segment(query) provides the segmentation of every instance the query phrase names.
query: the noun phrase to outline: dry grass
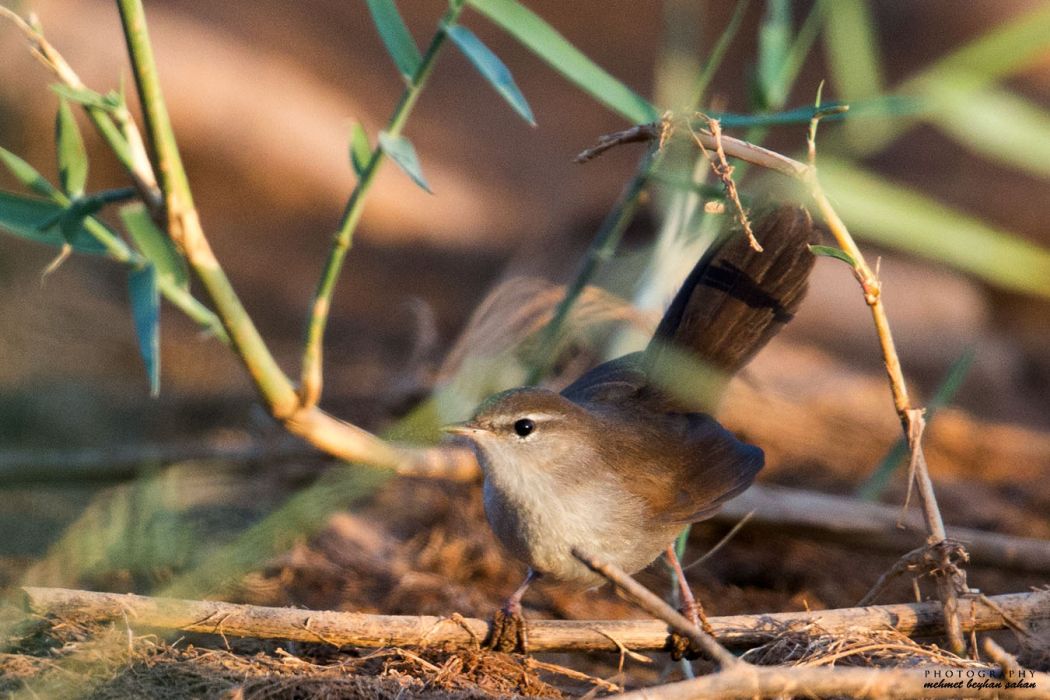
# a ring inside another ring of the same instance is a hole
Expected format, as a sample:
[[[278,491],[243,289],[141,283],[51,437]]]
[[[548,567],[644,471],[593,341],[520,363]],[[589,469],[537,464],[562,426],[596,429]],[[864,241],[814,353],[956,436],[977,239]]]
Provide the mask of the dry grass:
[[[287,698],[363,697],[368,698],[481,698],[517,696],[559,698],[564,695],[555,682],[570,691],[580,687],[595,687],[612,690],[615,686],[554,664],[479,650],[453,653],[440,650],[381,649],[367,653],[303,644],[274,645],[204,636],[167,642],[152,635],[138,636],[119,625],[104,627],[84,625],[70,620],[40,619],[24,640],[23,654],[0,654],[0,691],[14,691],[25,684],[42,697],[126,698],[131,697],[170,698],[200,697]]]
[[[961,658],[934,645],[921,644],[894,630],[871,630],[858,628],[846,634],[830,634],[817,625],[787,626],[770,642],[750,650],[743,655],[744,660],[761,665],[829,666],[908,667],[934,665],[966,668],[987,665],[969,659]]]

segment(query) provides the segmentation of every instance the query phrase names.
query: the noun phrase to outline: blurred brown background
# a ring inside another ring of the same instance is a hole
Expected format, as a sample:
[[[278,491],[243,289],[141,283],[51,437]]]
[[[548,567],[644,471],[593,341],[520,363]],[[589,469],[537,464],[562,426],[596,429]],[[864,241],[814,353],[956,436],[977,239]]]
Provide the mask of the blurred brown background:
[[[436,195],[424,195],[390,164],[385,164],[338,289],[328,337],[326,403],[344,416],[378,428],[403,401],[404,376],[420,370],[413,349],[423,344],[429,361],[439,360],[485,292],[503,275],[526,272],[564,280],[633,168],[638,150],[622,148],[589,165],[573,165],[571,157],[601,134],[623,128],[623,120],[592,101],[485,19],[468,11],[465,22],[507,63],[535,112],[538,128],[525,126],[454,49],[444,52],[407,129]],[[216,2],[170,0],[146,3],[162,78],[206,231],[243,299],[286,369],[294,376],[307,306],[353,177],[347,158],[348,125],[360,119],[374,137],[395,104],[402,82],[378,39],[363,0]],[[169,308],[163,317],[163,396],[149,400],[129,318],[122,270],[106,262],[75,257],[42,284],[39,275],[54,251],[0,235],[0,445],[82,446],[159,440],[253,422],[253,392],[235,358],[217,342],[200,340],[191,324]],[[1050,429],[1050,315],[1046,301],[1000,291],[946,269],[877,248],[905,369],[927,396],[952,361],[970,344],[978,346],[975,367],[957,402],[989,420]],[[884,175],[1047,246],[1050,230],[1045,224],[1046,182],[985,162],[929,127],[921,127],[867,164]],[[667,2],[631,0],[576,2],[536,0],[528,3],[587,54],[643,95],[652,96]],[[941,1],[872,3],[888,85],[1002,21],[1041,5],[1023,0],[963,3]],[[880,359],[856,283],[839,263],[821,260],[810,298],[783,345],[814,347],[842,362],[814,372],[844,367],[879,378]],[[19,34],[5,22],[0,25],[0,143],[53,175],[52,120],[57,98],[45,88],[51,78],[31,59]],[[48,36],[91,86],[102,91],[130,80],[115,8],[105,0],[38,0],[15,8],[38,13]],[[743,112],[761,5],[754,2],[711,91],[727,109]],[[703,56],[722,31],[733,8],[728,2],[696,2],[707,22],[684,32]],[[1011,79],[1008,85],[1040,105],[1050,106],[1050,60],[1045,59]],[[418,42],[429,36],[446,3],[438,0],[399,3]],[[90,190],[123,185],[112,159],[85,128],[92,161]],[[818,40],[788,105],[808,104],[825,71],[824,49]],[[769,144],[792,153],[804,143],[802,127],[777,128]],[[627,243],[641,248],[652,234],[642,222]],[[892,413],[887,391],[884,409],[892,435]],[[803,17],[810,3],[798,2],[795,17]],[[0,185],[18,189],[4,173]]]
[[[233,459],[137,459],[117,478],[84,479],[71,455],[104,472],[118,447],[288,445],[261,406],[235,355],[166,305],[162,322],[162,396],[151,400],[130,320],[124,268],[105,261],[74,256],[42,283],[40,274],[56,252],[0,233],[0,593],[26,583],[137,592],[203,591],[242,602],[389,613],[489,615],[520,579],[520,566],[499,550],[483,519],[479,486],[393,478],[361,504],[325,478],[375,472],[336,469],[310,455],[269,450],[247,464]],[[467,10],[462,21],[504,60],[533,109],[539,126],[527,127],[452,46],[443,53],[406,130],[435,194],[425,195],[389,162],[382,167],[336,293],[327,337],[325,409],[376,431],[390,425],[422,398],[474,309],[498,282],[523,273],[564,282],[635,167],[641,147],[624,146],[585,166],[571,160],[600,135],[627,126],[479,15]],[[396,104],[403,83],[376,34],[364,0],[253,1],[145,0],[162,80],[205,230],[248,310],[289,375],[297,376],[306,312],[353,179],[347,145],[351,120],[362,121],[373,139]],[[937,413],[924,443],[946,523],[1011,535],[1050,539],[1050,307],[1046,300],[1003,290],[952,269],[861,241],[871,263],[880,256],[886,303],[916,404],[927,401],[951,364],[973,346],[975,363],[952,407]],[[760,483],[852,495],[900,435],[871,320],[856,282],[841,262],[821,258],[800,316],[732,383],[719,419],[768,455]],[[845,541],[776,523],[751,523],[708,563],[690,571],[691,581],[714,614],[850,606],[906,551],[876,551],[865,536]],[[872,156],[856,157],[861,143],[881,133],[878,120],[821,125],[821,156],[856,159],[871,173],[1048,248],[1047,181],[978,154],[933,126],[918,124]],[[728,22],[735,3],[693,0],[527,0],[530,6],[609,72],[664,109],[669,35],[687,55],[706,56]],[[871,3],[885,84],[890,88],[968,42],[1047,3],[1028,0],[878,0]],[[107,0],[6,0],[9,6],[38,13],[47,36],[92,87],[102,92],[130,80],[115,4]],[[16,30],[0,21],[0,143],[54,178],[54,93]],[[716,108],[745,113],[764,2],[753,1],[709,93]],[[610,591],[567,594],[541,583],[530,592],[528,617],[606,618],[638,614]],[[968,569],[970,584],[991,594],[1046,584],[1045,571],[976,559]],[[807,105],[838,62],[818,38],[786,105]],[[1045,55],[998,86],[1050,110],[1050,56]],[[637,272],[654,238],[660,212],[645,211],[629,230],[614,267]],[[89,192],[126,184],[115,163],[84,123],[91,161]],[[419,44],[430,36],[447,3],[441,0],[398,2]],[[693,528],[691,553],[708,552],[734,523],[722,519]],[[23,458],[67,447],[44,477],[25,484]],[[803,126],[775,128],[766,144],[793,155],[805,145]],[[896,509],[904,500],[905,477],[898,472],[882,497]],[[910,600],[910,577],[903,577],[885,600]],[[117,673],[171,683],[120,660]],[[298,490],[311,483],[323,507],[304,507]],[[666,576],[655,570],[642,575],[653,588],[666,586]],[[796,28],[814,5],[792,2]],[[20,189],[4,171],[0,189]],[[823,97],[840,98],[832,81]]]

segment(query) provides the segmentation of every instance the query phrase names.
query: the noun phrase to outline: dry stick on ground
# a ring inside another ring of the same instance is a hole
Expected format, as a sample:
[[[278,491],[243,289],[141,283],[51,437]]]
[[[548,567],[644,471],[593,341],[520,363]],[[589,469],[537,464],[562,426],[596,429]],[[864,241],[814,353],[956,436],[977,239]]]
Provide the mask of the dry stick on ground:
[[[622,700],[679,700],[784,697],[839,697],[883,699],[989,697],[989,689],[966,686],[968,678],[954,674],[949,681],[943,677],[949,671],[936,667],[921,669],[834,668],[800,666],[790,667],[762,667],[750,666],[657,687],[634,691],[618,696]],[[1025,684],[1031,683],[1030,687],[1006,688],[991,686],[997,698],[1050,698],[1050,675],[1026,671]],[[984,681],[997,682],[989,669],[980,674],[974,670],[976,684]],[[937,687],[938,681],[944,681],[945,686]]]
[[[817,177],[817,168],[747,142],[703,129],[690,129],[701,148],[715,150],[722,149],[725,154],[798,179],[806,185],[827,226],[841,248],[852,260],[851,267],[862,288],[865,301],[871,310],[884,360],[896,411],[908,440],[914,467],[914,478],[917,485],[930,544],[936,544],[946,539],[943,521],[928,472],[921,444],[921,425],[916,425],[917,419],[921,418],[921,410],[912,407],[881,295],[881,284],[876,274],[868,265],[844,223],[830,203]],[[958,619],[958,591],[964,588],[964,583],[957,575],[960,571],[951,561],[939,561],[936,578],[939,596],[944,606],[948,621],[946,633],[952,650],[959,654],[966,649]],[[581,153],[577,160],[585,161],[619,144],[657,139],[667,127],[658,123],[639,126],[600,138],[598,145]],[[811,156],[815,155],[815,126],[823,114],[818,112],[811,122],[807,142]]]
[[[251,440],[235,441],[208,438],[192,441],[146,444],[118,444],[100,448],[60,449],[0,449],[0,486],[8,484],[45,483],[101,480],[105,481],[130,479],[157,465],[166,465],[195,461],[215,461],[233,470],[238,463],[255,462],[273,463],[295,460],[312,460],[319,463],[324,455],[316,449],[294,438],[282,434],[281,439],[272,442]]]
[[[862,501],[854,498],[770,485],[757,484],[723,506],[721,511],[712,516],[711,521],[731,525],[752,511],[754,515],[748,525],[748,529],[822,540],[859,549],[895,553],[913,548],[922,541],[923,522],[920,515],[913,512],[901,519],[898,507]],[[947,527],[948,540],[963,543],[975,565],[1042,574],[1050,574],[1050,541],[1035,538],[1017,537],[958,527]]]
[[[983,644],[984,650],[989,657],[1000,666],[1004,676],[1007,680],[1011,679],[1015,680],[1023,677],[1030,672],[1022,667],[1017,658],[1007,652],[1001,647],[991,638],[986,638]]]
[[[399,616],[268,607],[51,588],[25,587],[25,605],[33,614],[91,622],[114,621],[141,629],[155,629],[243,637],[325,643],[354,647],[439,646],[472,649],[489,633],[489,621],[474,618],[422,616]],[[943,613],[937,601],[819,611],[709,617],[717,643],[738,649],[767,643],[787,629],[805,625],[818,625],[824,634],[835,635],[858,629],[892,629],[909,636],[928,637],[943,633]],[[529,620],[530,650],[534,652],[557,651],[656,651],[670,649],[667,622],[651,620]],[[975,597],[960,600],[965,629],[981,631],[1009,628],[1050,619],[1050,590],[991,596],[986,603]]]

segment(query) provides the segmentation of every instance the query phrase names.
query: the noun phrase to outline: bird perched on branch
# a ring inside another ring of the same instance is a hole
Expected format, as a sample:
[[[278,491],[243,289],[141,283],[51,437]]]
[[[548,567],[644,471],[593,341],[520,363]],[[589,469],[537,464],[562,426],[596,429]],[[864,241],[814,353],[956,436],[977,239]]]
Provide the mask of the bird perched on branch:
[[[520,601],[530,583],[541,577],[591,586],[603,580],[573,556],[574,547],[635,573],[665,552],[680,579],[685,613],[698,622],[700,616],[672,546],[685,526],[712,516],[724,502],[748,488],[763,465],[763,450],[738,440],[707,413],[714,397],[689,395],[685,372],[700,370],[716,392],[767,343],[792,316],[803,298],[814,258],[808,247],[815,237],[811,218],[804,208],[784,205],[759,216],[753,230],[764,251],[755,250],[744,235],[729,235],[709,248],[683,283],[645,350],[595,366],[560,393],[531,386],[502,392],[482,402],[472,419],[446,429],[470,440],[484,472],[484,509],[497,538],[511,553],[529,565],[528,577],[497,614],[491,642],[499,649],[524,648],[526,641]]]

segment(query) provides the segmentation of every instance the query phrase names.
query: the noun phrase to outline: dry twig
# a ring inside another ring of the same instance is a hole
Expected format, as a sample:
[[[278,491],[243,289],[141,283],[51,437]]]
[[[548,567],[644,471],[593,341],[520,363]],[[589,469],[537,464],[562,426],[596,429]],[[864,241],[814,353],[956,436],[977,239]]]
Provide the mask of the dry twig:
[[[488,620],[427,616],[396,616],[241,605],[212,601],[181,600],[64,589],[26,587],[26,605],[34,614],[88,621],[127,621],[133,629],[158,629],[253,638],[316,642],[321,638],[334,645],[376,648],[391,646],[449,646],[469,650],[490,632]],[[717,642],[736,649],[767,643],[790,628],[815,624],[828,634],[842,634],[860,628],[872,630],[892,629],[906,635],[925,637],[943,633],[943,614],[938,603],[930,602],[820,611],[709,617]],[[529,620],[530,648],[534,651],[606,651],[619,654],[622,648],[638,651],[667,650],[669,638],[666,622],[659,620]],[[990,605],[969,597],[960,601],[964,629],[982,631],[1050,619],[1050,590],[989,597]]]
[[[922,542],[923,520],[916,512],[900,519],[897,507],[863,501],[853,498],[776,486],[757,484],[727,504],[710,521],[732,525],[754,510],[749,529],[817,539],[872,551],[898,552],[912,549]],[[984,566],[1050,575],[1050,542],[1041,539],[1010,536],[959,527],[947,527],[948,540],[964,543],[974,564]]]
[[[749,219],[741,202],[735,181],[732,176],[734,169],[728,162],[722,143],[723,137],[719,121],[701,113],[700,117],[706,121],[711,135],[715,143],[715,159],[710,153],[691,126],[687,121],[691,135],[715,174],[722,183],[727,198],[733,204],[737,220],[743,231],[748,238],[751,248],[758,252],[762,252],[763,248],[758,241],[753,232]]]
[[[945,558],[945,554],[939,550],[943,548],[949,548],[947,559],[953,562],[957,560],[968,561],[968,554],[960,542],[948,538],[932,545],[925,545],[909,552],[899,559],[890,570],[884,573],[868,593],[858,603],[858,607],[873,603],[893,579],[910,571],[922,571],[926,574],[937,575],[937,569]]]
[[[934,685],[946,671],[934,667],[922,670],[896,669],[797,667],[760,667],[747,665],[742,668],[658,687],[635,691],[621,696],[622,700],[677,700],[779,697],[783,696],[871,698],[881,700],[888,698],[947,698],[988,696],[987,689],[967,688],[965,676],[953,677],[952,684],[958,677],[959,687],[949,684],[945,688]],[[999,698],[1047,698],[1050,685],[1050,676],[1034,672],[1030,677],[1033,688],[996,689]],[[991,671],[985,670],[986,677],[991,677]]]
[[[574,548],[573,555],[590,569],[603,576],[640,608],[669,624],[675,632],[689,639],[696,647],[718,663],[721,668],[730,668],[742,662],[726,649],[707,631],[699,628],[660,598],[640,584],[618,567]]]

